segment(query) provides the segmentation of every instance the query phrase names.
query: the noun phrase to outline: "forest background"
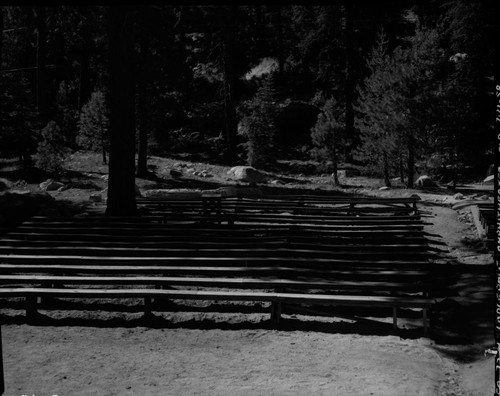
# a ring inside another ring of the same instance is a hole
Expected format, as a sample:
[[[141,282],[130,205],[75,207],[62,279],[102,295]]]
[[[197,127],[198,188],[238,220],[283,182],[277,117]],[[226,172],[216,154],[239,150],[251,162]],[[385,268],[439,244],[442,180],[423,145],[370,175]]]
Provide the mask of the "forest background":
[[[148,175],[147,155],[172,156],[188,152],[209,163],[248,164],[260,169],[273,169],[281,158],[311,161],[310,172],[333,172],[333,182],[338,184],[337,169],[353,166],[364,174],[382,177],[388,187],[395,176],[412,188],[417,175],[428,174],[445,183],[484,178],[493,162],[495,101],[493,76],[494,44],[498,32],[491,1],[428,1],[415,2],[377,2],[373,5],[287,6],[153,6],[131,7],[76,6],[1,6],[0,83],[0,156],[21,158],[26,169],[39,170],[50,176],[62,172],[61,162],[69,152],[82,149],[99,151],[105,164],[111,150],[110,191],[122,189],[113,180]]]

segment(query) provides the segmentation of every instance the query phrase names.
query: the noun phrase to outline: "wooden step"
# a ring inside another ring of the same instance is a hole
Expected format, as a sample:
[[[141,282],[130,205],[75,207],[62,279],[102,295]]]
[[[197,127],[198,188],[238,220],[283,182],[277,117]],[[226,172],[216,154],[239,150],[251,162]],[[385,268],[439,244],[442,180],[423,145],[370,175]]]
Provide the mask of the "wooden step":
[[[390,264],[371,263],[367,265],[356,263],[348,263],[329,268],[312,268],[308,266],[304,268],[287,266],[202,266],[184,265],[180,266],[172,265],[138,265],[134,263],[127,265],[108,265],[74,264],[48,264],[39,263],[35,264],[0,264],[0,273],[12,274],[19,273],[48,273],[67,274],[90,273],[100,274],[104,273],[125,274],[166,274],[208,276],[282,276],[297,278],[318,277],[326,279],[332,278],[341,279],[349,278],[354,279],[413,279],[431,276],[435,277],[432,266],[414,263],[410,266],[396,267]]]
[[[75,284],[98,285],[157,285],[180,286],[213,287],[247,289],[262,289],[285,288],[308,289],[353,290],[378,291],[384,291],[388,290],[406,292],[419,292],[431,289],[431,284],[413,281],[408,283],[398,282],[379,282],[367,281],[363,282],[341,281],[327,281],[319,279],[298,280],[286,279],[224,278],[176,277],[156,276],[57,276],[34,275],[0,275],[0,284],[59,284],[70,285]]]
[[[427,308],[433,304],[435,300],[428,298],[419,298],[384,296],[335,295],[321,294],[285,293],[250,291],[232,291],[180,290],[148,289],[84,289],[66,288],[62,289],[52,288],[0,288],[0,297],[22,297],[35,296],[69,298],[129,298],[160,297],[172,299],[215,300],[246,301],[277,301],[289,303],[302,303],[349,306],[405,307],[410,308]]]

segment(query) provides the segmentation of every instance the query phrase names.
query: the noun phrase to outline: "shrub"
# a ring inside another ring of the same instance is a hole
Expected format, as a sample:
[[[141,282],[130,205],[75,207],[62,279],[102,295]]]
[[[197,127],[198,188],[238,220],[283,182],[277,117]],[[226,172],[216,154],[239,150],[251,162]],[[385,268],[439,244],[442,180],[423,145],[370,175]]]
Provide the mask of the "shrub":
[[[50,121],[45,128],[43,128],[41,132],[42,138],[39,143],[37,149],[36,161],[35,162],[36,166],[49,174],[58,175],[62,172],[62,164],[64,156],[66,152],[66,148],[64,145],[64,138],[59,127],[55,121]]]

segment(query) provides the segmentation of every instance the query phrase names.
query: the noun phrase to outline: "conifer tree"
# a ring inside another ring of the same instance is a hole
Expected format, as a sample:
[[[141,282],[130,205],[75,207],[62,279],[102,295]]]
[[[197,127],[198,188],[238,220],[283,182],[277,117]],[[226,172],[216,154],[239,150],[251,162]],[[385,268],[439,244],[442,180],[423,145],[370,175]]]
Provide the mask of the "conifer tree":
[[[88,150],[100,150],[102,153],[103,164],[107,164],[106,153],[109,146],[109,141],[108,128],[109,124],[104,94],[100,90],[92,93],[91,97],[87,103],[83,106],[78,124],[79,129],[76,143]]]
[[[361,92],[357,110],[361,114],[357,119],[356,126],[360,132],[361,145],[356,152],[356,157],[365,164],[368,171],[383,176],[386,186],[391,187],[390,176],[393,164],[399,163],[399,146],[400,140],[398,134],[403,128],[404,110],[401,106],[403,101],[399,88],[402,80],[402,71],[396,61],[387,54],[387,41],[382,31],[379,36],[369,62],[371,74],[365,81],[365,89]]]
[[[55,121],[50,121],[45,128],[41,129],[41,134],[42,138],[38,145],[35,165],[49,174],[56,175],[60,174],[62,171],[62,164],[66,148],[64,144],[64,138],[59,127]]]
[[[249,102],[248,107],[249,113],[242,121],[243,129],[248,140],[246,144],[247,154],[247,161],[249,165],[258,168],[264,168],[272,164],[275,159],[275,142],[276,130],[275,121],[277,113],[277,100],[272,75],[268,75],[263,81],[254,98]]]
[[[338,164],[342,150],[346,146],[345,131],[345,113],[336,100],[333,97],[326,101],[322,108],[322,112],[318,115],[317,121],[311,132],[312,143],[314,144],[313,154],[318,160],[325,161],[330,160],[333,165],[333,170],[334,184],[339,186],[338,171]]]

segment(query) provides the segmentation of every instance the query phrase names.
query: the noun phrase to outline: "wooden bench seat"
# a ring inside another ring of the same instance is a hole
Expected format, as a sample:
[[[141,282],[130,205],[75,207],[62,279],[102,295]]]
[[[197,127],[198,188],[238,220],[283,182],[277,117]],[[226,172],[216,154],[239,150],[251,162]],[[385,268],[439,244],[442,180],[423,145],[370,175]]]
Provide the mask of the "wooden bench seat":
[[[277,237],[271,236],[249,237],[242,238],[226,236],[221,237],[207,236],[200,237],[196,236],[188,238],[179,235],[170,237],[161,241],[155,241],[143,240],[134,242],[130,241],[116,241],[98,240],[90,242],[80,239],[76,235],[74,239],[66,240],[31,240],[7,238],[2,239],[3,247],[73,247],[119,248],[124,247],[136,248],[141,247],[155,247],[159,248],[168,247],[181,247],[202,246],[211,247],[216,246],[221,248],[243,246],[280,247],[288,247],[303,248],[316,247],[320,249],[327,249],[336,247],[340,245],[368,245],[372,244],[378,246],[405,245],[413,245],[426,247],[430,243],[438,245],[445,244],[439,241],[430,241],[423,237],[406,237],[390,238],[386,237],[362,238],[316,237],[312,236],[294,237]]]
[[[369,244],[333,245],[297,245],[284,242],[269,244],[263,244],[255,241],[251,243],[209,245],[202,243],[194,243],[147,247],[140,246],[135,248],[127,247],[106,247],[87,246],[83,247],[71,246],[58,246],[54,247],[46,246],[18,246],[0,245],[0,255],[10,254],[45,255],[66,254],[77,255],[116,256],[127,255],[149,257],[173,255],[204,255],[209,257],[223,253],[232,256],[238,257],[243,255],[247,256],[268,257],[331,257],[348,252],[358,255],[368,253],[378,254],[382,253],[417,254],[426,253],[430,254],[429,246],[416,244]],[[363,252],[359,251],[362,246]]]
[[[35,284],[49,285],[53,284],[66,285],[147,285],[209,287],[247,289],[269,289],[282,288],[305,289],[350,290],[380,291],[417,292],[429,291],[432,287],[432,283],[425,283],[414,279],[408,282],[368,281],[363,282],[317,279],[309,278],[301,280],[272,277],[262,278],[236,278],[224,277],[212,278],[208,277],[164,276],[77,276],[67,275],[63,276],[47,275],[0,275],[0,284],[30,285]]]
[[[271,318],[274,323],[278,323],[281,315],[281,303],[294,304],[316,304],[337,306],[370,307],[389,307],[393,309],[393,325],[397,329],[397,308],[418,308],[423,310],[423,317],[424,333],[427,333],[427,310],[434,303],[434,299],[419,297],[377,296],[341,295],[294,293],[247,291],[169,290],[159,289],[99,289],[67,288],[63,289],[53,288],[0,288],[0,297],[25,297],[27,302],[27,317],[33,317],[37,312],[37,297],[82,298],[145,298],[145,310],[148,315],[151,311],[151,298],[210,300],[269,302],[273,304],[271,310]]]
[[[272,263],[289,263],[293,265],[299,264],[312,266],[317,265],[335,265],[336,261],[344,262],[369,263],[384,261],[398,265],[414,266],[416,262],[427,263],[432,254],[424,251],[404,252],[375,252],[354,250],[354,251],[334,251],[327,257],[321,256],[317,257],[294,257],[284,251],[282,256],[278,255],[273,256],[271,252],[263,252],[259,257],[258,252],[242,251],[238,254],[214,250],[211,255],[202,252],[195,256],[195,252],[186,251],[180,252],[175,255],[153,256],[139,256],[135,257],[131,254],[127,256],[51,255],[5,254],[0,255],[0,263],[27,263],[34,262],[47,263],[51,262],[78,263],[84,261],[91,263],[114,264],[125,262],[140,262],[144,264],[164,264],[181,262],[215,263],[219,265],[227,265],[233,262],[247,263],[252,262],[261,264]]]
[[[126,219],[119,221],[109,221],[105,218],[94,218],[84,220],[74,221],[70,219],[62,220],[47,219],[34,221],[24,222],[23,227],[34,227],[39,225],[56,228],[59,227],[77,226],[87,227],[91,226],[96,227],[121,228],[139,227],[140,228],[150,228],[154,229],[163,227],[164,225],[157,222],[138,222],[140,221],[131,222]],[[323,216],[329,223],[343,225],[347,224],[352,225],[386,225],[417,224],[421,222],[420,218],[416,216],[406,217],[408,216],[368,216]],[[256,215],[249,214],[248,216],[242,216],[243,219],[257,218]],[[277,215],[279,219],[288,219],[290,216]],[[272,217],[262,215],[262,219],[267,220],[272,219]],[[293,215],[298,219],[305,218],[304,215]],[[157,216],[156,219],[163,218],[163,216]],[[323,218],[319,216],[313,218],[318,219]]]
[[[279,275],[291,278],[298,278],[303,279],[309,277],[326,279],[359,280],[385,280],[418,282],[423,279],[428,282],[438,278],[433,272],[429,271],[429,266],[413,266],[409,268],[395,268],[387,264],[376,265],[372,263],[366,266],[360,266],[353,269],[351,264],[339,265],[332,268],[322,268],[278,266],[196,266],[184,265],[180,266],[170,265],[139,265],[132,263],[128,265],[102,265],[78,264],[0,264],[0,274],[21,274],[25,273],[40,274],[65,274],[69,275],[80,274],[150,274],[173,275],[183,274],[191,276],[226,276],[230,277],[253,276],[275,277]]]

